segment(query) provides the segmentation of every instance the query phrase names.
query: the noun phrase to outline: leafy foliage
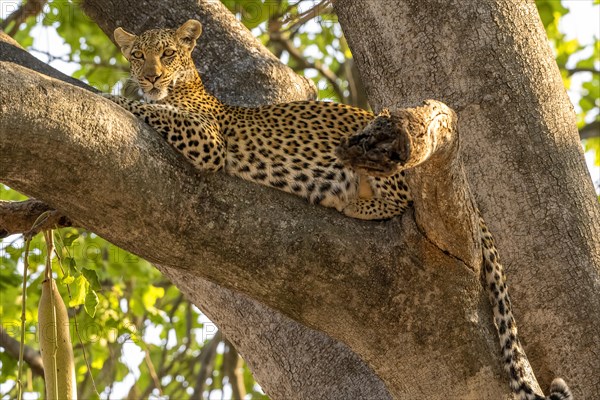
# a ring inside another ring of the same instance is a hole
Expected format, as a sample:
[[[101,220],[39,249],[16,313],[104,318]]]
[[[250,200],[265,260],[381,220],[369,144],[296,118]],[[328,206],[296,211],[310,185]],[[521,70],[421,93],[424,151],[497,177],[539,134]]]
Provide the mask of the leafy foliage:
[[[356,71],[351,71],[353,62],[351,54],[329,0],[320,1],[256,0],[224,0],[223,2],[274,54],[298,73],[312,79],[319,90],[319,98],[368,107],[364,93],[357,93],[350,84],[356,77]]]
[[[566,87],[571,88],[573,75],[584,75],[584,79],[578,90],[580,98],[576,105],[580,108],[577,115],[579,129],[595,126],[595,134],[584,141],[585,150],[594,150],[596,155],[595,163],[600,167],[600,125],[591,125],[592,123],[600,124],[600,40],[596,36],[592,45],[582,45],[578,39],[567,40],[565,34],[560,31],[561,18],[569,13],[569,9],[565,7],[562,2],[551,0],[537,0],[536,3],[551,44],[556,56],[556,60],[561,72]],[[594,4],[600,4],[596,0]]]
[[[96,24],[88,17],[84,13],[75,1],[67,0],[50,0],[44,8],[41,15],[30,16],[15,35],[15,39],[24,47],[28,49],[35,55],[45,59],[50,63],[57,60],[69,64],[74,69],[72,76],[82,80],[98,89],[107,92],[111,91],[116,84],[128,76],[128,66],[116,47],[112,46],[108,38]],[[58,55],[52,51],[58,43],[43,43],[39,40],[34,41],[34,30],[38,31],[36,38],[40,37],[39,31],[45,29],[56,32],[65,46],[64,54]]]
[[[99,391],[107,395],[115,383],[123,382],[132,371],[138,376],[132,392],[145,399],[152,393],[175,398],[189,397],[197,385],[196,377],[201,366],[196,360],[206,342],[216,334],[217,330],[199,311],[185,300],[180,292],[147,262],[116,247],[92,233],[71,228],[55,231],[56,255],[53,268],[58,279],[60,292],[71,310],[72,338],[74,343],[79,392],[82,398],[97,397],[87,374],[89,369]],[[2,293],[0,308],[3,329],[12,337],[19,338],[21,302],[20,287],[22,270],[23,240],[14,237],[2,243],[0,270]],[[26,345],[37,349],[36,330],[37,316],[36,307],[39,297],[46,250],[40,234],[32,240],[30,257],[30,277],[27,288]],[[224,388],[220,378],[230,376],[220,371],[223,361],[223,352],[217,352],[212,369],[207,376],[212,390]],[[5,353],[0,353],[1,382],[10,382],[16,379],[16,366],[14,358]],[[265,398],[252,380],[245,379],[246,389],[253,399]],[[43,383],[40,378],[30,381],[30,391],[43,393]],[[158,387],[152,379],[151,369],[160,377]],[[3,188],[3,194],[17,197],[17,193]],[[83,348],[88,358],[89,368],[83,357]]]

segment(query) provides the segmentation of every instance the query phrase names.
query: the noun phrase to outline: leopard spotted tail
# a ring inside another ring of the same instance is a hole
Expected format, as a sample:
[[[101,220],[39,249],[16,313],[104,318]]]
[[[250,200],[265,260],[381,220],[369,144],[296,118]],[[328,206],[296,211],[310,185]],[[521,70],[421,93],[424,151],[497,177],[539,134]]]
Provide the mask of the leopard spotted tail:
[[[529,380],[533,375],[531,367],[520,342],[507,288],[505,272],[500,262],[493,238],[482,218],[479,217],[479,226],[482,243],[485,281],[494,313],[494,322],[497,329],[504,362],[504,368],[509,375],[511,388],[520,400],[573,400],[571,392],[565,381],[557,377],[551,384],[550,393],[546,398],[535,393]]]

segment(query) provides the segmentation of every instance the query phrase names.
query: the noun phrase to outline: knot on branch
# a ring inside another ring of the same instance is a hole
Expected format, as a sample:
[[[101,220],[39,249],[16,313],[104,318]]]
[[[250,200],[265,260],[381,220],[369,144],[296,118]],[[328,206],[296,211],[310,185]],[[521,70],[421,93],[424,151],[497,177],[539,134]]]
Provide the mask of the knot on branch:
[[[445,152],[455,140],[456,115],[452,109],[440,102],[433,100],[426,100],[423,106],[397,110],[392,112],[385,110],[381,113],[361,131],[347,139],[343,139],[336,152],[337,156],[345,163],[353,168],[374,176],[389,176],[422,163],[430,158],[433,154]]]

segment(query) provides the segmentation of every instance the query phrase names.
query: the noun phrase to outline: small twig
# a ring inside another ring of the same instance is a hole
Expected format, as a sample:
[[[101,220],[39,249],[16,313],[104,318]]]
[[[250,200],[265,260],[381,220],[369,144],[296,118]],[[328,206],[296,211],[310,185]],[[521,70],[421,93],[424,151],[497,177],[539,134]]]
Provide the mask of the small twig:
[[[343,91],[338,82],[337,83],[338,77],[319,60],[309,61],[302,55],[298,49],[294,47],[290,40],[282,38],[281,36],[272,36],[271,41],[281,44],[282,46],[297,63],[300,69],[316,69],[331,85],[339,98],[343,100]]]
[[[192,318],[193,320],[192,311],[192,306],[190,302],[186,301],[187,305],[185,314],[186,316],[186,336],[187,340],[185,344],[186,348],[186,350],[190,347],[193,339],[192,338]]]
[[[4,20],[0,22],[0,29],[5,31],[11,23],[14,23],[10,30],[6,33],[12,37],[18,32],[20,25],[26,21],[28,17],[36,16],[42,12],[44,6],[47,4],[48,0],[29,0],[12,13]]]
[[[68,57],[62,56],[57,56],[47,51],[32,48],[28,51],[38,53],[47,56],[49,63],[56,60],[61,61],[67,63],[76,63],[82,65],[89,65],[97,67],[101,67],[120,70],[120,71],[129,72],[129,68],[121,65],[115,64],[110,64],[109,62],[103,61],[97,62],[89,60],[74,60]]]
[[[152,362],[150,355],[150,353],[147,346],[144,346],[145,358],[145,362],[148,368],[151,378],[153,381],[155,388],[157,388],[160,396],[163,396],[163,390],[155,368]]]
[[[565,71],[570,75],[572,75],[577,73],[586,72],[594,74],[596,74],[600,73],[600,70],[595,69],[591,67],[576,67],[574,68],[565,68]]]
[[[322,14],[331,12],[333,8],[330,0],[323,0],[313,7],[299,14],[294,18],[292,23],[292,17],[287,18],[282,22],[287,23],[291,23],[283,29],[286,31],[295,31],[299,27],[314,18]]]
[[[22,301],[21,324],[21,332],[19,356],[18,373],[17,381],[18,389],[18,400],[21,400],[23,391],[22,370],[24,356],[25,340],[26,307],[26,299],[27,277],[29,265],[28,261],[29,251],[31,240],[31,236],[27,236],[25,240],[24,261],[23,283],[22,294]]]

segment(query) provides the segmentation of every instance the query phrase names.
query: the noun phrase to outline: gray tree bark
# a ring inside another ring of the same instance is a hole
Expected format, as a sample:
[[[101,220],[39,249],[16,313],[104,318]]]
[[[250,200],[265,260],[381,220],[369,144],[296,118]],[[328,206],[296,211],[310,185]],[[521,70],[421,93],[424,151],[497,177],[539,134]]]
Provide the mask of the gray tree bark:
[[[534,3],[486,0],[475,3],[462,1],[409,0],[394,2],[367,0],[338,0],[335,6],[366,86],[370,102],[375,107],[404,107],[424,98],[439,99],[459,111],[461,144],[468,174],[477,202],[496,237],[500,253],[508,270],[508,277],[518,325],[531,363],[543,388],[547,388],[554,376],[562,376],[569,382],[576,397],[582,399],[600,398],[600,360],[598,356],[600,331],[600,213],[592,183],[583,158],[573,112]]]
[[[509,398],[507,380],[500,367],[495,333],[491,325],[491,313],[479,281],[478,265],[471,264],[473,250],[461,249],[467,256],[461,261],[429,240],[428,229],[445,243],[458,232],[419,227],[413,216],[428,212],[418,203],[414,213],[385,223],[352,221],[334,212],[307,205],[297,198],[221,175],[197,174],[147,127],[123,111],[90,94],[10,65],[2,64],[0,88],[0,180],[57,208],[75,220],[119,245],[157,263],[171,263],[162,269],[196,301],[203,302],[198,275],[236,292],[242,292],[305,325],[319,329],[347,345],[374,369],[394,397],[402,399],[471,398]],[[396,58],[435,60],[436,68],[423,69],[421,81],[446,82],[436,75],[453,65],[444,57],[446,48],[433,47],[427,34],[404,39],[417,41],[400,51],[393,45],[400,40],[388,29],[403,16],[419,16],[419,9],[399,16],[402,7],[392,10],[377,2],[338,2],[339,12],[375,105],[416,105],[424,98],[437,97],[456,107],[450,95],[460,96],[451,84],[428,96],[400,91],[412,83],[401,79]],[[598,228],[577,226],[568,231],[575,249],[558,247],[561,256],[584,262],[570,271],[589,296],[584,301],[571,292],[561,292],[560,301],[590,311],[597,302],[598,293],[590,290],[598,281],[596,236],[589,236],[587,244],[572,239]],[[280,354],[278,345],[269,358],[280,366],[281,380],[291,383],[288,392],[281,391],[280,398],[315,382],[323,385],[300,393],[309,398],[382,398],[365,390],[363,396],[333,396],[349,379],[340,383],[337,370],[331,371],[329,385],[313,376],[309,381],[294,381],[293,374],[303,370],[301,350],[291,339],[292,351]],[[565,364],[563,374],[579,394],[598,394],[592,379],[598,371],[597,362],[574,345],[568,349],[583,357]],[[544,332],[529,340],[524,332],[528,344],[542,337],[549,340],[566,333],[589,344],[593,337],[582,335],[598,326],[590,312],[591,327],[563,309],[564,326],[547,325]],[[582,220],[598,214],[583,185],[569,205],[588,204],[570,218]],[[475,153],[468,146],[474,126],[461,121],[462,145],[470,161]],[[280,327],[274,322],[255,337],[246,334],[245,341],[269,343],[262,333],[278,337]],[[522,325],[535,324],[536,320],[523,321],[528,299],[519,291],[513,295]],[[506,32],[483,17],[490,2],[484,2],[482,19],[489,22],[481,29],[500,41]],[[483,209],[500,240],[510,239],[512,226],[496,226],[487,206]],[[468,18],[454,5],[437,9],[437,24],[447,12],[454,18]],[[376,78],[388,84],[389,98],[378,101]],[[245,306],[222,291],[217,307],[231,301],[240,313]],[[486,103],[461,110],[460,117],[468,122]],[[479,202],[485,201],[488,185],[476,186]],[[452,195],[442,184],[438,193],[441,199]],[[570,281],[557,278],[556,286],[569,287]],[[267,377],[270,365],[255,365]],[[548,268],[547,279],[563,270]],[[548,358],[546,369],[561,370]],[[428,44],[429,52],[420,54],[418,45]],[[575,147],[567,138],[560,138],[567,149]],[[572,167],[581,164],[576,158],[564,163]],[[504,143],[504,158],[509,156],[510,144]],[[310,356],[322,349],[306,346]],[[470,179],[477,178],[469,164]],[[371,35],[375,26],[383,34]],[[563,161],[564,154],[549,159]],[[299,362],[285,369],[286,362]],[[370,25],[369,34],[360,30]],[[542,376],[550,375],[538,366]],[[361,48],[361,39],[370,44]],[[494,132],[487,123],[485,132]],[[481,168],[481,176],[491,171]],[[342,369],[345,378],[353,376]],[[523,249],[512,256],[523,256]],[[365,376],[361,369],[355,375]]]

